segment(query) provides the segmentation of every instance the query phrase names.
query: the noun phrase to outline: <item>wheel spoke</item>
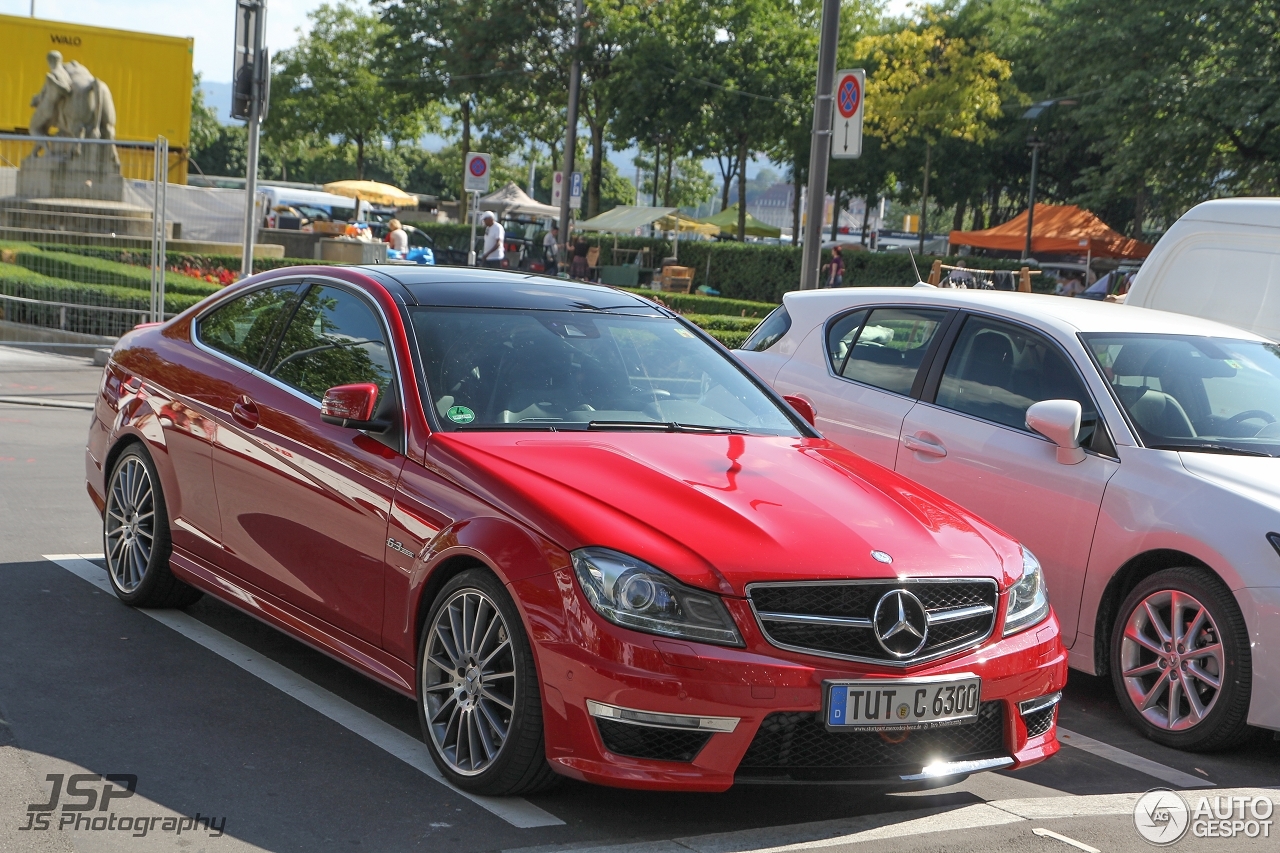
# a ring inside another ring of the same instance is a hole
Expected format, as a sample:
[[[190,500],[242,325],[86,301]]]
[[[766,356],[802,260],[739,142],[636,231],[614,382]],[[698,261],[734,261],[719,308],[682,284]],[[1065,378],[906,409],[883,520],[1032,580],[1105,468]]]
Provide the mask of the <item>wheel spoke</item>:
[[[1181,698],[1182,694],[1181,685],[1181,681],[1177,679],[1168,681],[1167,711],[1168,728],[1173,729],[1181,718]]]
[[[1180,672],[1179,679],[1182,694],[1186,697],[1189,708],[1189,715],[1192,725],[1201,721],[1206,713],[1206,707],[1201,702],[1198,694],[1193,685],[1188,682],[1188,673]]]
[[[1195,679],[1216,690],[1221,689],[1221,681],[1219,677],[1208,672],[1201,667],[1198,662],[1192,661],[1188,663],[1187,670]]]
[[[452,664],[452,668],[456,670],[460,664],[460,657],[452,646],[450,638],[446,637],[443,626],[438,623],[435,627],[436,635],[444,652],[449,656]]]
[[[434,654],[429,654],[427,660],[439,669],[452,672],[457,668],[457,664],[440,658]]]
[[[478,705],[485,719],[492,730],[498,737],[499,747],[503,741],[504,743],[508,733],[507,726],[499,721],[487,704],[482,701]]]
[[[1143,697],[1138,710],[1146,711],[1153,707],[1158,701],[1164,689],[1167,685],[1166,679],[1162,677],[1156,680],[1153,685]]]
[[[481,696],[505,708],[510,711],[514,708],[513,702],[506,699],[491,691],[485,687],[481,687]]]
[[[482,719],[483,715],[473,711],[469,716],[471,721],[475,736],[477,737],[484,752],[486,763],[492,760],[496,753],[496,748],[485,729],[485,721]]]
[[[1151,605],[1150,598],[1142,603],[1150,622],[1156,632],[1161,642],[1166,643],[1170,642],[1172,638],[1159,615]]]
[[[510,647],[510,640],[502,643],[491,652],[491,653],[479,662],[482,669],[488,666],[489,663],[502,651]]]
[[[501,621],[497,612],[492,611],[488,622],[483,633],[477,642],[472,645],[471,652],[478,657],[482,654],[485,647],[488,643],[491,635],[496,627],[501,625]]]
[[[1125,637],[1130,640],[1155,654],[1162,655],[1164,651],[1160,644],[1148,638],[1135,626],[1130,625],[1126,630]]]

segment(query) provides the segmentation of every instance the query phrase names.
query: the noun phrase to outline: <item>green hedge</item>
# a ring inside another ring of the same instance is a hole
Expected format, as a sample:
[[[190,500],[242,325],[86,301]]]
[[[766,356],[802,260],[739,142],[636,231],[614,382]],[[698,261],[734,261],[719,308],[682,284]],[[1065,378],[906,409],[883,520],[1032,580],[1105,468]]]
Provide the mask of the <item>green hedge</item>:
[[[754,330],[759,323],[759,319],[752,317],[698,314],[685,314],[684,318],[707,331],[739,331],[749,333]]]
[[[16,254],[16,262],[27,269],[55,278],[91,284],[111,285],[138,289],[151,290],[151,273],[149,269],[111,260],[57,252],[41,251],[23,251]],[[221,287],[192,277],[172,272],[165,272],[165,293],[179,293],[203,297],[219,291]]]
[[[714,329],[707,329],[709,334],[730,349],[734,349],[740,347],[750,335],[750,331],[712,330]]]
[[[628,288],[618,288],[656,301],[678,313],[691,314],[734,316],[762,319],[775,309],[778,303],[757,302],[693,294],[662,292],[646,289]]]
[[[140,293],[136,288],[75,282],[50,277],[15,264],[0,263],[0,292],[8,295],[54,302],[75,303],[93,307],[84,309],[37,305],[0,300],[4,319],[41,326],[97,335],[119,336],[146,318],[141,315],[115,313],[97,308],[124,308],[144,310],[149,309],[149,295]],[[174,293],[165,295],[165,312],[176,314],[201,301],[201,296]]]

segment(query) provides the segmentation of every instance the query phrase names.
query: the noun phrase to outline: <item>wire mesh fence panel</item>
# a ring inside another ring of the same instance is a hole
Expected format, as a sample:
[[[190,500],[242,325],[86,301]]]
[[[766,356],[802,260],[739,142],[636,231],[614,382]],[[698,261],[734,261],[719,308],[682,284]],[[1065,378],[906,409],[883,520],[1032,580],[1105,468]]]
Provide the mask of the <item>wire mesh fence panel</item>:
[[[0,319],[69,331],[116,336],[145,320],[175,315],[226,283],[183,273],[167,249],[177,244],[183,226],[168,215],[169,177],[180,164],[181,152],[170,153],[165,139],[146,142],[0,134]]]

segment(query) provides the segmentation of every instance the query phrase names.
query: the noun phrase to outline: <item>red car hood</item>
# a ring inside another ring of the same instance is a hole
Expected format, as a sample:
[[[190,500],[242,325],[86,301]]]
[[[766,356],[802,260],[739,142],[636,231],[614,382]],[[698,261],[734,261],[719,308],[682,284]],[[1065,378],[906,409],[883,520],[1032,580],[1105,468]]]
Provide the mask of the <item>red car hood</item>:
[[[935,493],[824,440],[752,436],[614,432],[589,434],[472,432],[432,435],[426,463],[568,550],[590,545],[607,547],[638,557],[697,587],[742,596],[746,584],[759,581],[853,578],[979,576],[996,578],[1003,588],[1022,575],[1022,559],[1018,543]],[[871,558],[873,549],[892,555],[891,566]]]

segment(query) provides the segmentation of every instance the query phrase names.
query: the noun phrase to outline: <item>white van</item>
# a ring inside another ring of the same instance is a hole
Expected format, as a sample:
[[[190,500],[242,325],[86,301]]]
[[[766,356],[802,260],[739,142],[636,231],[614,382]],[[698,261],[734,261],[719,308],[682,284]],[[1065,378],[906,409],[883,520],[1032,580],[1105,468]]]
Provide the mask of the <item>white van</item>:
[[[1126,304],[1175,312],[1219,321],[1280,341],[1280,198],[1237,198],[1208,201],[1189,210],[1163,235],[1139,272],[1127,297]]]
[[[324,192],[284,187],[266,186],[259,188],[259,193],[267,197],[266,216],[270,222],[278,207],[291,207],[298,211],[307,219],[313,221],[356,221],[356,200]]]

